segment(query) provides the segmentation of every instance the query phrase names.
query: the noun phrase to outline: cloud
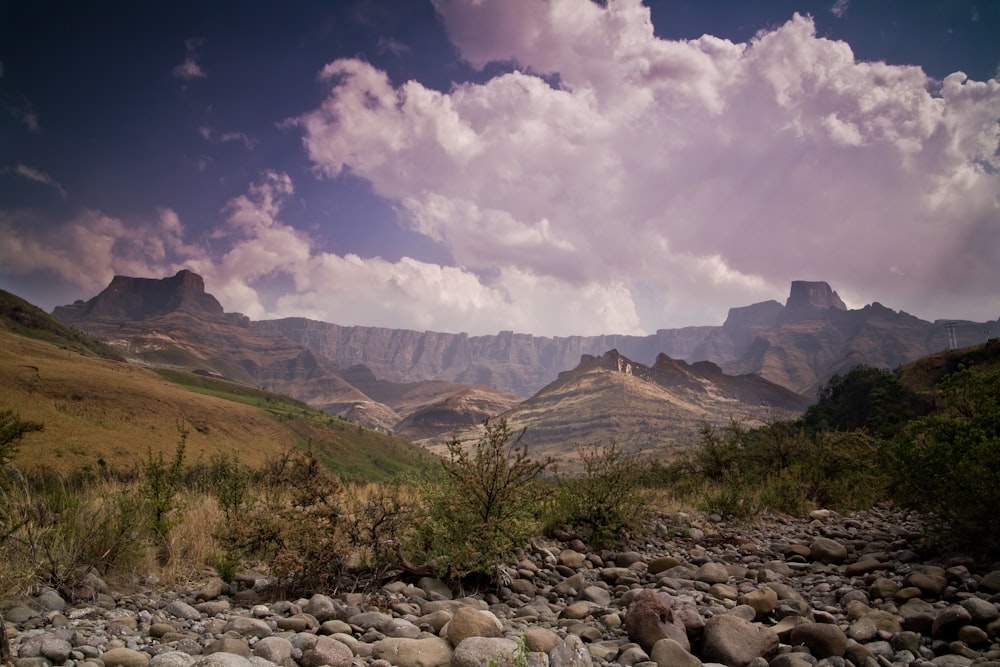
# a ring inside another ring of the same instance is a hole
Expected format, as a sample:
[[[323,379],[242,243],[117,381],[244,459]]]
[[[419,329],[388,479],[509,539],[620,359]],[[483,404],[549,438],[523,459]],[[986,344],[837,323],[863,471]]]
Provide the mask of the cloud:
[[[47,173],[41,171],[23,164],[19,162],[15,168],[7,168],[3,170],[6,173],[14,173],[29,180],[48,186],[55,190],[64,199],[68,196],[65,189]]]
[[[93,294],[105,287],[116,274],[157,278],[169,275],[184,267],[187,260],[201,255],[201,251],[183,241],[184,230],[175,212],[170,209],[159,209],[155,218],[130,223],[96,210],[84,209],[67,221],[55,224],[33,212],[0,212],[0,234],[5,240],[0,246],[0,263],[6,272],[16,275],[52,274]]]
[[[838,18],[842,18],[847,12],[850,4],[850,0],[836,0],[830,9],[830,12]]]
[[[187,81],[204,78],[207,76],[197,61],[197,50],[202,44],[204,40],[193,38],[189,38],[185,43],[186,56],[184,61],[180,64],[174,67],[172,71],[173,76]]]
[[[251,150],[258,144],[255,140],[247,134],[242,132],[228,132],[216,133],[210,126],[202,125],[197,128],[199,135],[206,141],[214,141],[220,143],[226,143],[235,142],[243,144],[247,150]]]
[[[404,43],[399,41],[392,37],[379,37],[377,44],[377,51],[379,54],[390,53],[396,56],[401,56],[410,52],[410,47]]]
[[[596,286],[630,305],[642,329],[721,321],[727,307],[784,295],[793,279],[828,280],[838,291],[926,316],[996,317],[999,248],[1000,82],[975,82],[958,73],[936,83],[919,68],[857,61],[848,44],[818,37],[812,19],[798,16],[742,45],[706,35],[696,40],[671,41],[655,38],[648,9],[637,0],[614,0],[602,6],[586,0],[435,0],[435,6],[462,57],[478,68],[496,60],[515,64],[513,70],[480,83],[461,83],[444,93],[410,81],[395,86],[385,73],[355,58],[332,61],[319,74],[330,91],[319,107],[294,119],[317,174],[328,179],[348,174],[368,180],[377,194],[397,203],[405,225],[449,248],[456,264],[480,276],[530,275],[535,281],[585,288]],[[534,311],[533,291],[508,286],[506,295],[520,312]]]
[[[39,133],[41,130],[38,118],[30,101],[22,96],[6,94],[0,95],[0,101],[8,114],[26,127],[31,133]]]

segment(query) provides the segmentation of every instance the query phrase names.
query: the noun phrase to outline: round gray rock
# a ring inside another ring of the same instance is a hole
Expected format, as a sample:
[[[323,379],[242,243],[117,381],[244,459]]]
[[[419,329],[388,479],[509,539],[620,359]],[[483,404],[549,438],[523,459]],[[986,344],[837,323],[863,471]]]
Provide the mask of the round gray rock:
[[[732,667],[743,667],[758,657],[767,658],[777,650],[779,643],[778,635],[768,628],[729,614],[709,618],[705,625],[703,655],[705,659],[711,662],[719,662]]]

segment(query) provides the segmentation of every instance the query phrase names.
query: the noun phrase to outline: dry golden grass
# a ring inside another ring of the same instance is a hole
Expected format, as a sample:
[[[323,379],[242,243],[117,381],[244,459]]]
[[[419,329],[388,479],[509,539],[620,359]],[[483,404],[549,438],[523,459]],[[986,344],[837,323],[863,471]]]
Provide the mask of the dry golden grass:
[[[59,473],[96,468],[101,459],[111,468],[128,469],[140,464],[150,452],[170,457],[179,441],[179,428],[189,431],[187,446],[191,461],[216,454],[238,453],[241,462],[255,466],[296,445],[296,436],[279,424],[276,418],[260,408],[192,392],[165,380],[149,369],[135,365],[83,356],[40,341],[25,338],[0,328],[0,407],[13,410],[23,419],[44,423],[45,431],[26,435],[14,463],[25,470],[44,466]]]

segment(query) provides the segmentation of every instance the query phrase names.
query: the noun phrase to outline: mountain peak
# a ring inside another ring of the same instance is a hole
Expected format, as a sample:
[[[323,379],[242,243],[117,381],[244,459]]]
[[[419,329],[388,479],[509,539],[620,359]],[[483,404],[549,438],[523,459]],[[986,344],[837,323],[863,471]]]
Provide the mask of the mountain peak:
[[[830,309],[847,310],[846,306],[837,293],[824,281],[810,281],[796,280],[791,283],[791,289],[786,305],[786,309],[798,311],[818,309],[823,310]]]
[[[184,268],[171,277],[160,279],[141,278],[116,275],[108,286],[100,294],[86,302],[79,301],[71,305],[58,307],[52,312],[55,317],[64,322],[71,323],[83,318],[100,319],[141,320],[178,311],[188,312],[203,317],[213,318],[225,316],[223,308],[215,297],[206,293],[203,277]]]

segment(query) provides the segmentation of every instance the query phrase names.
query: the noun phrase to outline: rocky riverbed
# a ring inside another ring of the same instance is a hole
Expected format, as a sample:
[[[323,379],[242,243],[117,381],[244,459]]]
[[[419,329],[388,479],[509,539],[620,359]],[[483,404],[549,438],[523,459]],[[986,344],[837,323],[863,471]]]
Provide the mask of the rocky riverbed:
[[[13,663],[18,667],[65,665],[73,667],[391,667],[471,666],[475,665],[677,667],[719,664],[734,667],[887,667],[891,665],[1000,666],[1000,564],[980,568],[969,558],[936,563],[921,562],[916,549],[925,529],[916,517],[882,508],[844,516],[821,510],[802,520],[768,516],[750,525],[731,524],[712,517],[677,515],[659,517],[651,536],[621,552],[594,551],[572,536],[537,541],[507,568],[499,591],[457,592],[433,578],[392,581],[373,593],[321,594],[296,600],[267,601],[248,576],[232,587],[213,577],[183,590],[164,591],[152,586],[126,592],[109,590],[99,578],[90,577],[91,595],[69,603],[51,589],[3,608]]]

